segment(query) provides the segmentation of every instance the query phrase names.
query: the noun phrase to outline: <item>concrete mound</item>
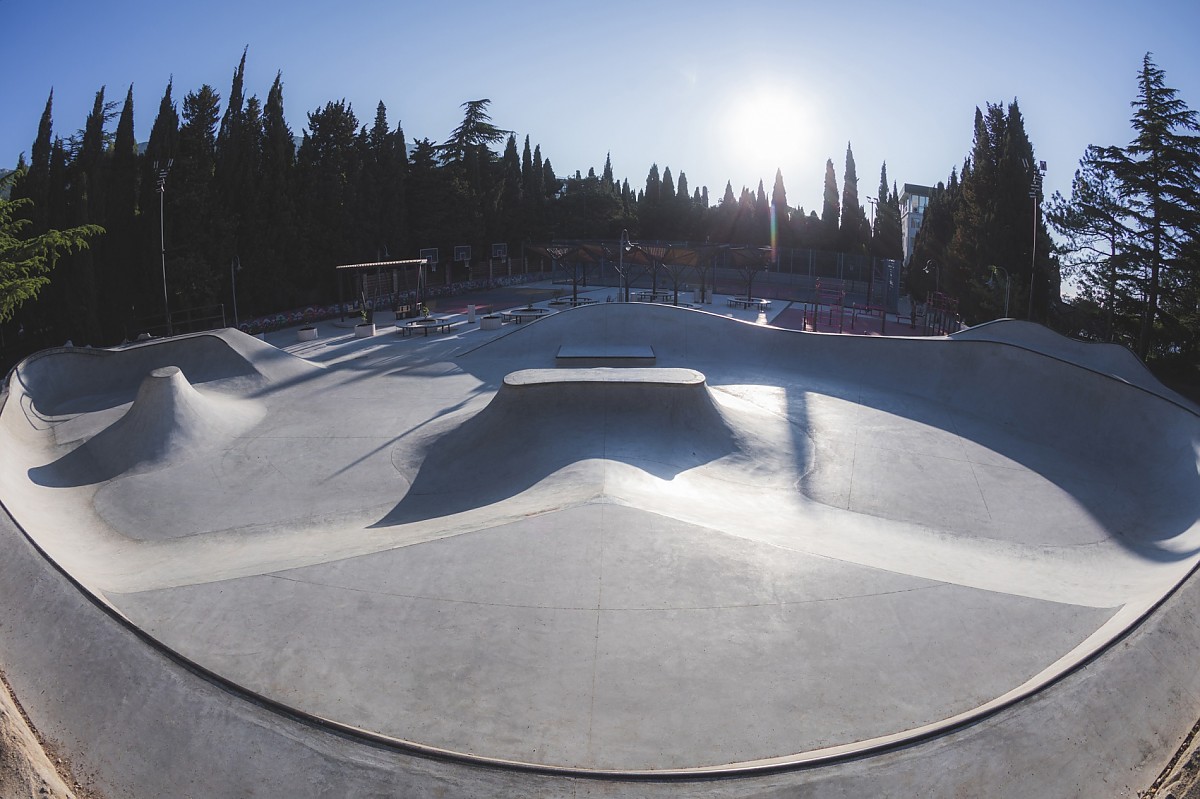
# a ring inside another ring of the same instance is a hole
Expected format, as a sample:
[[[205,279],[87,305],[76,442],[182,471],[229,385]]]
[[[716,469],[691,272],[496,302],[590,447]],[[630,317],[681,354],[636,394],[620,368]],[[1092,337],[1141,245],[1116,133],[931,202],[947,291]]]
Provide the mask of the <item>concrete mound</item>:
[[[509,373],[491,403],[470,418],[454,417],[426,431],[418,442],[404,442],[392,453],[396,467],[413,481],[410,492],[382,524],[392,524],[479,507],[512,497],[569,466],[574,470],[570,480],[575,491],[584,483],[594,495],[604,494],[604,461],[618,461],[667,481],[683,471],[731,457],[749,461],[739,427],[714,399],[701,372],[684,368],[629,368],[595,367],[572,369],[530,369]]]
[[[124,416],[83,445],[104,473],[110,476],[154,470],[188,458],[197,450],[207,450],[236,437],[261,419],[262,413],[254,403],[200,392],[191,385],[177,366],[155,368],[142,381],[135,400]]]

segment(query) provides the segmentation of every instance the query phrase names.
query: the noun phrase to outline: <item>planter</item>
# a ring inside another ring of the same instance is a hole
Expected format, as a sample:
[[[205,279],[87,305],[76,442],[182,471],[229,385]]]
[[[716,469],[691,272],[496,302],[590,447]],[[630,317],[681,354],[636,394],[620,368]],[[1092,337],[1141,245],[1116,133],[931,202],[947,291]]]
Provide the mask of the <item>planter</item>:
[[[317,340],[318,334],[317,329],[312,326],[300,327],[297,332],[298,340],[302,342]]]
[[[496,330],[500,329],[503,321],[501,316],[497,315],[485,315],[480,318],[480,330]]]
[[[365,338],[374,337],[376,330],[375,325],[372,321],[371,323],[360,323],[355,326],[354,333],[355,338]]]

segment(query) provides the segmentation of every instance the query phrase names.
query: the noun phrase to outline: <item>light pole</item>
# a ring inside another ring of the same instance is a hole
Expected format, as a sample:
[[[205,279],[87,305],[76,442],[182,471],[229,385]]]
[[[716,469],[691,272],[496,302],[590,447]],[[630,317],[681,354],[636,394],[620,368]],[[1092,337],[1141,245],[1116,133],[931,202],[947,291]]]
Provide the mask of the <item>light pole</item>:
[[[623,229],[621,233],[621,237],[618,249],[619,264],[618,270],[622,277],[622,281],[624,284],[624,302],[629,303],[629,286],[623,263],[623,257],[625,253],[632,250],[632,245],[629,238],[627,229]]]
[[[173,159],[167,159],[164,165],[160,166],[160,161],[153,161],[153,168],[157,174],[157,189],[160,199],[160,237],[162,276],[164,303],[168,337],[173,335],[173,327],[170,313],[166,279],[165,254],[165,233],[164,210],[165,184],[167,175],[173,163]]]
[[[240,257],[235,255],[231,261],[231,279],[234,319],[235,323],[234,328],[240,327],[239,322],[237,304],[236,279],[236,272],[240,270]]]
[[[1003,272],[1006,280],[1005,296],[1004,315],[1005,318],[1009,318],[1009,305],[1011,282],[1011,277],[1005,268],[993,265],[989,268],[994,271],[997,270]]]
[[[1033,201],[1033,219],[1031,257],[1031,268],[1027,319],[1032,322],[1032,315],[1034,284],[1036,269],[1036,257],[1038,226],[1038,212],[1040,208],[1040,198],[1044,174],[1047,168],[1045,161],[1039,161],[1033,171],[1030,188],[1029,195]]]

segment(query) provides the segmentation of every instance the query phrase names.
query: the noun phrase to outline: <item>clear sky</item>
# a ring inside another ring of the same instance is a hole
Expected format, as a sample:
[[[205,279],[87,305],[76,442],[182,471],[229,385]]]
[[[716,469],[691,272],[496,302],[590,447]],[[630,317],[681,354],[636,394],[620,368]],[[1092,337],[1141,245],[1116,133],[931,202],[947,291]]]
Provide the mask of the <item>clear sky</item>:
[[[690,188],[706,185],[715,204],[730,180],[736,193],[763,180],[769,193],[776,168],[782,168],[790,205],[820,210],[825,159],[832,159],[841,186],[847,142],[853,146],[862,198],[876,194],[881,163],[887,162],[889,181],[931,184],[944,179],[970,150],[974,107],[1018,99],[1037,158],[1048,161],[1047,188],[1069,191],[1071,176],[1087,144],[1127,144],[1138,68],[1148,50],[1189,107],[1200,110],[1200,2],[1196,0],[1061,0],[860,2],[614,0],[604,3],[351,0],[342,3],[265,0],[164,1],[0,0],[0,165],[13,166],[20,152],[28,153],[49,91],[54,89],[54,131],[64,138],[81,128],[101,85],[109,99],[121,100],[133,84],[136,138],[146,141],[166,83],[173,75],[176,100],[208,82],[224,99],[243,48],[248,46],[246,92],[264,98],[277,71],[283,73],[285,112],[298,136],[311,110],[344,97],[365,125],[382,99],[392,125],[401,122],[408,139],[444,140],[460,120],[462,102],[490,97],[493,122],[540,146],[560,176],[601,168],[609,152],[616,176],[642,188],[651,163],[687,174]]]

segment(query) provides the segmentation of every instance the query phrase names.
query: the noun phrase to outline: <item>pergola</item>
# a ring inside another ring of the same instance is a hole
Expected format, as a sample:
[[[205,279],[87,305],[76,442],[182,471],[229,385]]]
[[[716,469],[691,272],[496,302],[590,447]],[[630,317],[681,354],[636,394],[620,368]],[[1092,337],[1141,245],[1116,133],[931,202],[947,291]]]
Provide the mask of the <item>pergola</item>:
[[[338,276],[338,288],[339,306],[344,307],[344,276],[350,276],[353,281],[353,290],[361,299],[366,300],[369,293],[366,286],[368,276],[373,272],[376,279],[374,283],[374,291],[370,293],[371,299],[379,295],[380,278],[385,272],[391,275],[392,292],[398,288],[396,276],[402,273],[406,275],[416,272],[417,301],[420,302],[422,290],[425,280],[424,268],[428,262],[424,259],[406,259],[341,265],[334,266]]]

